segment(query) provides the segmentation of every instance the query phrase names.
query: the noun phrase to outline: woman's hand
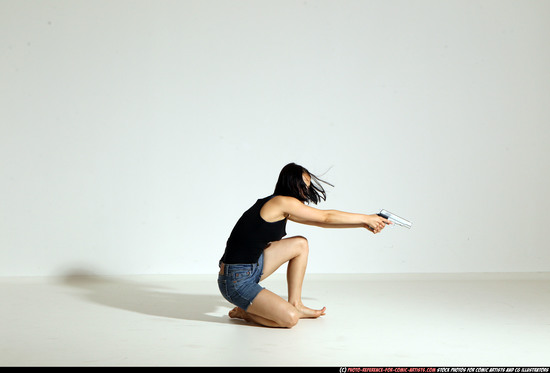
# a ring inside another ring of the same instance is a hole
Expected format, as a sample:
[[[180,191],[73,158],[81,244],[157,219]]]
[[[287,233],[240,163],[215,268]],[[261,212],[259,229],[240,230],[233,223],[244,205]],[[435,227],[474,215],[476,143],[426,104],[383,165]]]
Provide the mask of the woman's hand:
[[[386,225],[388,225],[392,224],[390,221],[378,215],[374,214],[375,215],[367,215],[367,221],[365,225],[365,228],[369,230],[375,234],[380,232]]]

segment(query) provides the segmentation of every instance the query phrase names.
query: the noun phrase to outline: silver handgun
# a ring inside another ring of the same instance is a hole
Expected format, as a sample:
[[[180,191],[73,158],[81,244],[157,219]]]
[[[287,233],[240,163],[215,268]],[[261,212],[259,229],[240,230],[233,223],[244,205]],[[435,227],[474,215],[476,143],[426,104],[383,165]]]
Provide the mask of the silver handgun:
[[[412,223],[409,221],[390,212],[386,210],[382,209],[377,215],[378,215],[386,219],[387,219],[393,223],[398,225],[409,229],[412,227]]]

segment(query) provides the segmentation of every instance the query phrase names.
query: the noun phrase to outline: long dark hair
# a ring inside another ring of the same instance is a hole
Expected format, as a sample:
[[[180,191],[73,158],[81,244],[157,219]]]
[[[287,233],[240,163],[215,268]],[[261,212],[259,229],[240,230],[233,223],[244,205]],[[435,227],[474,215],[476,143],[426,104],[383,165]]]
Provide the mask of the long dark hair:
[[[273,194],[278,195],[288,196],[296,198],[302,202],[312,203],[316,204],[322,200],[326,200],[326,193],[321,183],[324,183],[333,187],[333,185],[325,181],[310,173],[308,170],[301,166],[294,163],[288,163],[281,171]],[[311,177],[311,183],[309,188],[303,179],[303,174],[306,173]]]

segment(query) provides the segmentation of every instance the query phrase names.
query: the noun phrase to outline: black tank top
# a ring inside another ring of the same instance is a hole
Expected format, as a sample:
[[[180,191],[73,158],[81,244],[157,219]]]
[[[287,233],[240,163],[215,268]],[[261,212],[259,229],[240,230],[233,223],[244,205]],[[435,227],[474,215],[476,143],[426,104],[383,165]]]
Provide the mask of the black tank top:
[[[279,240],[286,235],[286,218],[276,222],[266,222],[260,215],[260,211],[265,203],[274,197],[274,195],[262,199],[258,199],[256,203],[242,215],[233,229],[227,242],[224,254],[221,261],[228,264],[244,264],[257,263],[260,256],[269,243]]]

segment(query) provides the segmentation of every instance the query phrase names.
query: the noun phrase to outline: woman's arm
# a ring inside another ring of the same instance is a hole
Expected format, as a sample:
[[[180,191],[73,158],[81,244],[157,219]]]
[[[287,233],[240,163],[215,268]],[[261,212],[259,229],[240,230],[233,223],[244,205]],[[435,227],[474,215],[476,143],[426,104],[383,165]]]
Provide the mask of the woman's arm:
[[[280,210],[283,215],[288,217],[289,220],[299,223],[318,226],[325,228],[365,228],[375,233],[380,232],[387,224],[391,224],[388,220],[377,215],[369,215],[352,213],[335,210],[321,210],[305,205],[295,198],[282,196],[278,196],[272,199],[273,202],[272,206]]]

